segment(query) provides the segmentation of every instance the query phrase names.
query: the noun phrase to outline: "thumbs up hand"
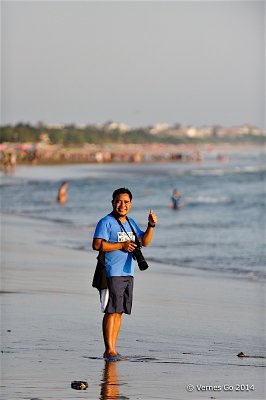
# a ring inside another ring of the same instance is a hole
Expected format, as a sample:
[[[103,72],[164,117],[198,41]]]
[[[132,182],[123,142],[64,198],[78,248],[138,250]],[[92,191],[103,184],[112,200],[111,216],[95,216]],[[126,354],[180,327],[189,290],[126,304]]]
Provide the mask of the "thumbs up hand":
[[[148,218],[148,222],[151,226],[155,226],[157,222],[158,218],[157,218],[156,214],[154,214],[153,210],[150,210]]]

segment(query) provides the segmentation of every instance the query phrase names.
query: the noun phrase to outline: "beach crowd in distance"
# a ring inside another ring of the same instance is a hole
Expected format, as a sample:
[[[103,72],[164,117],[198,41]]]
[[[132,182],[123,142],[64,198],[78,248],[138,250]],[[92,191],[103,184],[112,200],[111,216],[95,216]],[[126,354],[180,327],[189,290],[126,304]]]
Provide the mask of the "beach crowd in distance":
[[[236,144],[222,143],[216,144],[212,143],[178,144],[149,143],[139,144],[110,143],[106,144],[83,144],[80,146],[65,146],[61,144],[51,144],[42,142],[34,143],[9,143],[0,143],[0,159],[4,172],[9,172],[15,169],[16,165],[47,165],[89,163],[135,163],[174,162],[180,162],[184,163],[191,162],[198,162],[200,163],[204,161],[204,153],[216,153],[218,161],[224,162],[228,161],[227,153],[235,149],[238,151],[248,151],[248,149],[259,148],[262,144],[250,143],[242,143]]]
[[[66,146],[59,144],[45,144],[41,142],[39,143],[8,143],[0,144],[0,155],[2,163],[4,167],[14,166],[16,164],[56,164],[79,163],[115,163],[128,162],[132,163],[182,161],[186,162],[193,161],[202,161],[202,156],[200,146],[194,145],[182,145],[152,144],[106,144],[102,145],[90,144],[84,144],[80,146]]]

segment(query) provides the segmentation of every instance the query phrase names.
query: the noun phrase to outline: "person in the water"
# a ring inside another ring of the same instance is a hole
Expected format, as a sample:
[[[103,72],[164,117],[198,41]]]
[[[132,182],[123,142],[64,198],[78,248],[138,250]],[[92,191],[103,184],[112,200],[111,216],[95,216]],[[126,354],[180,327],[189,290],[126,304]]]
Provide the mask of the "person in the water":
[[[173,194],[171,197],[170,205],[172,209],[177,210],[183,207],[183,202],[180,194],[178,188],[174,189]]]
[[[62,183],[58,191],[57,198],[57,202],[60,204],[64,205],[66,203],[67,199],[67,194],[68,184],[66,181]]]

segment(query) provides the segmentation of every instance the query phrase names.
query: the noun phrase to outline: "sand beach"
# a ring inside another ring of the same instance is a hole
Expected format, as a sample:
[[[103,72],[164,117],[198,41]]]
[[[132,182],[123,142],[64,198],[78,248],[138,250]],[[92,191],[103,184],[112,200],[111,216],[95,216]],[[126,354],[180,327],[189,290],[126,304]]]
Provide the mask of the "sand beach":
[[[2,215],[2,280],[1,295],[2,307],[1,341],[2,375],[1,400],[28,399],[181,399],[265,399],[265,368],[264,339],[264,286],[262,282],[238,278],[233,279],[221,274],[201,271],[194,271],[151,262],[148,270],[144,272],[136,271],[133,312],[131,316],[125,316],[119,339],[119,351],[127,357],[125,362],[105,363],[102,357],[101,318],[97,291],[90,286],[95,265],[95,254],[87,251],[67,248],[59,245],[73,235],[83,240],[92,240],[87,230],[79,230],[72,226],[15,215]],[[70,387],[72,380],[86,380],[89,386],[86,391],[76,391]],[[240,358],[236,355],[242,351],[251,358]]]

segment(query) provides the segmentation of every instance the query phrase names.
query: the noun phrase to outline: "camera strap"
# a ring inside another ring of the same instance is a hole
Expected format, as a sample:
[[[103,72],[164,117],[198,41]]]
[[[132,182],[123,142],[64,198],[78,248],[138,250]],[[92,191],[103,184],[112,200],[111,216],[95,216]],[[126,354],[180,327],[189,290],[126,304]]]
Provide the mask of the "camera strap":
[[[147,269],[148,267],[148,265],[143,256],[140,249],[142,246],[141,242],[138,237],[132,225],[127,217],[126,216],[126,221],[127,221],[130,227],[135,238],[135,244],[137,244],[137,248],[132,252],[132,256],[137,262],[140,270],[143,271]],[[119,219],[119,216],[114,210],[111,214],[117,221],[119,224],[121,228],[126,234],[128,236],[129,240],[131,240],[125,228],[122,223]]]
[[[117,221],[122,229],[126,234],[128,236],[129,240],[131,240],[125,228],[119,219],[120,218],[117,218],[115,213],[113,211],[111,214]],[[131,229],[133,234],[135,237],[135,241],[138,240],[139,240],[137,235],[133,227],[128,218],[127,216],[126,219]]]

